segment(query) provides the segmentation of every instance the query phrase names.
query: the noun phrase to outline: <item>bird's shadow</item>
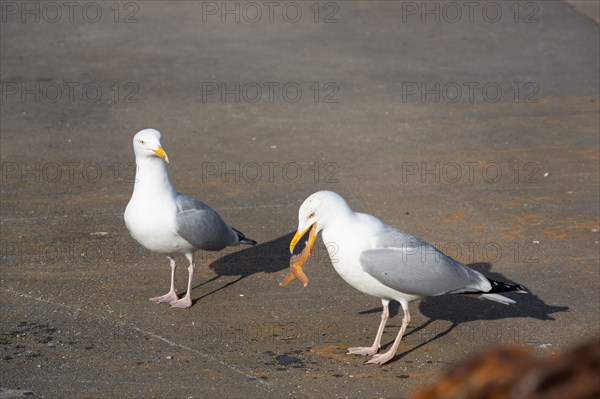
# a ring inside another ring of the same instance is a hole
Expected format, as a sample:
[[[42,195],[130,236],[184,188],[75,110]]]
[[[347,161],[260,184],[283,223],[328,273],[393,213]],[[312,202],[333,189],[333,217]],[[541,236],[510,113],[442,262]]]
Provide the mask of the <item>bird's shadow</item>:
[[[193,304],[205,298],[231,286],[256,273],[274,273],[279,272],[289,267],[289,244],[294,234],[295,233],[291,232],[273,240],[248,247],[242,245],[228,248],[229,253],[214,253],[210,256],[219,256],[214,261],[210,262],[209,266],[217,275],[193,287],[192,291],[204,285],[212,282],[223,276],[238,276],[238,278],[225,284],[220,287],[193,300]]]
[[[430,320],[406,333],[405,338],[426,328],[435,321],[449,321],[451,325],[420,344],[396,356],[394,361],[430,343],[447,335],[462,323],[476,321],[489,321],[516,318],[531,318],[539,320],[554,320],[551,314],[559,312],[565,312],[570,309],[566,306],[556,306],[547,304],[526,287],[530,293],[524,294],[511,292],[502,294],[518,302],[509,306],[488,300],[479,299],[469,295],[446,295],[425,298],[419,303],[419,311]],[[491,272],[491,263],[472,263],[467,266],[480,272],[490,279],[511,283],[515,283],[499,273]],[[398,314],[400,309],[399,304],[394,301],[389,304],[390,318]],[[381,312],[382,307],[362,311],[360,314],[365,314]]]

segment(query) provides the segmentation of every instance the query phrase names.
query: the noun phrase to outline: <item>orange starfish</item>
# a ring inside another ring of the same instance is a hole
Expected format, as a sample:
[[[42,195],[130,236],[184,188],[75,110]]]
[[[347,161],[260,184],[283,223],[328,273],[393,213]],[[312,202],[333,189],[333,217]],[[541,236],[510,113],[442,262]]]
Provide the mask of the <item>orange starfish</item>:
[[[288,275],[278,284],[283,287],[288,285],[297,278],[301,281],[304,287],[306,287],[308,283],[308,279],[302,269],[303,264],[307,261],[310,255],[310,250],[307,242],[304,249],[300,254],[294,255],[290,258],[290,270]]]
[[[294,255],[290,258],[290,270],[288,275],[278,284],[283,287],[288,285],[297,278],[303,285],[305,288],[308,284],[308,278],[302,269],[303,264],[306,262],[312,253],[312,245],[314,242],[315,237],[316,225],[314,225],[309,234],[309,239],[305,243],[305,247],[301,253]]]

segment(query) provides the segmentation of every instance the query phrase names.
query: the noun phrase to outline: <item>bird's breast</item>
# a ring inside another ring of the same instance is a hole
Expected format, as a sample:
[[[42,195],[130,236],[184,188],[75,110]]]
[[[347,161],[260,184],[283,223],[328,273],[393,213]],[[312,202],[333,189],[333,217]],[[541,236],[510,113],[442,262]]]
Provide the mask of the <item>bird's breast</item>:
[[[163,253],[177,253],[191,250],[191,244],[182,238],[177,234],[176,217],[177,212],[176,203],[171,205],[165,202],[158,204],[148,201],[140,201],[133,197],[126,209],[124,216],[126,225],[132,237],[146,248],[152,251]]]

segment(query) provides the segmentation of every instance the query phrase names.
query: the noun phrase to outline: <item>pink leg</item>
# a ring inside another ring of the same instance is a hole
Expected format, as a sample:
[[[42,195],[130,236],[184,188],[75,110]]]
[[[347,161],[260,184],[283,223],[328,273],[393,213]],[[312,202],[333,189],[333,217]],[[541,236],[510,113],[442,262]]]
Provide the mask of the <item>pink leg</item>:
[[[189,275],[188,280],[187,291],[184,297],[178,300],[173,300],[175,301],[170,302],[171,307],[180,308],[188,308],[192,306],[191,295],[193,274],[195,267],[193,260],[193,254],[191,253],[189,254],[185,254],[190,263],[188,269]]]
[[[169,292],[166,294],[161,296],[150,298],[150,301],[161,303],[169,303],[173,301],[178,299],[174,286],[175,271],[176,267],[175,261],[173,257],[167,256],[170,262],[171,272],[171,283]]]
[[[348,348],[347,354],[370,355],[374,355],[378,352],[381,347],[381,340],[385,325],[389,317],[389,300],[382,299],[383,309],[381,320],[374,343],[371,347],[354,347]]]
[[[373,364],[377,364],[381,365],[393,359],[396,353],[399,346],[400,342],[411,319],[410,314],[408,308],[408,303],[401,303],[404,311],[404,316],[402,320],[402,325],[398,335],[392,346],[386,353],[380,354],[376,354],[366,363]]]

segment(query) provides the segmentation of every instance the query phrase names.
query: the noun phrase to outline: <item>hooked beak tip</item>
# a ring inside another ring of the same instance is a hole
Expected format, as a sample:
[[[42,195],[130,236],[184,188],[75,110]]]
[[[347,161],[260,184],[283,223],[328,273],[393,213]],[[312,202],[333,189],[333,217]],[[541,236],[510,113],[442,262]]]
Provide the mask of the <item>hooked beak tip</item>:
[[[303,231],[298,230],[295,234],[290,243],[290,253],[293,254],[294,249],[299,241],[305,234],[309,229],[311,230],[308,241],[310,253],[311,255],[313,251],[314,242],[316,238],[316,223],[314,223]]]
[[[169,163],[168,157],[166,153],[163,148],[159,145],[157,149],[156,150],[152,150],[156,155],[157,156],[162,159],[167,163]]]

